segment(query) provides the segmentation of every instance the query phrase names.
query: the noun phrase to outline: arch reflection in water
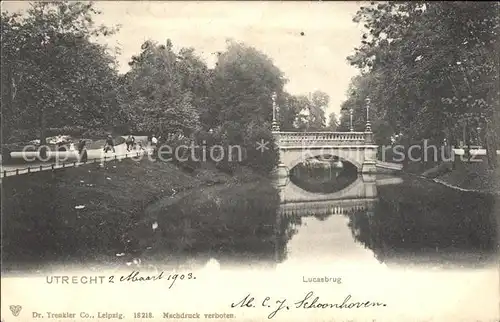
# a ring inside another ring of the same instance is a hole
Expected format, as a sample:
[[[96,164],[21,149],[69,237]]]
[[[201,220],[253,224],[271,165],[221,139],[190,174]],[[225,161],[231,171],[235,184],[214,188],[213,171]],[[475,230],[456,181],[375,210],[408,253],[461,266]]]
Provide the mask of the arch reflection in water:
[[[356,212],[363,211],[371,213],[377,199],[377,189],[375,175],[359,175],[355,172],[349,172],[345,168],[330,176],[330,169],[323,169],[324,176],[315,176],[305,171],[291,171],[292,176],[288,178],[278,178],[275,182],[280,194],[280,208],[277,217],[276,234],[276,262],[282,262],[289,259],[287,253],[290,248],[295,249],[295,254],[299,256],[301,245],[296,245],[292,238],[301,230],[301,238],[324,238],[324,244],[328,244],[334,230],[337,237],[342,235],[342,241],[336,243],[339,249],[345,249],[349,243],[365,255],[366,253],[351,237],[347,226],[346,217],[342,216],[335,219],[329,219],[333,215],[345,215]],[[330,255],[334,255],[339,258],[340,253],[333,249],[331,244],[326,252],[321,249],[321,242],[317,243],[310,240],[306,242],[304,254],[310,250],[323,260]],[[323,222],[320,226],[314,224],[305,231],[303,225],[312,224],[312,220]],[[321,172],[316,169],[315,174]],[[322,185],[323,191],[319,192]]]
[[[377,196],[376,179],[374,175],[358,175],[355,169],[345,168],[339,169],[312,169],[315,171],[306,170],[299,168],[298,170],[292,169],[290,178],[279,178],[276,183],[280,196],[280,214],[305,216],[310,215],[316,215],[321,216],[325,215],[346,213],[356,210],[367,209],[372,208]]]
[[[497,258],[498,235],[494,210],[494,197],[475,193],[457,191],[425,180],[406,177],[373,178],[361,176],[342,189],[327,193],[321,193],[308,191],[294,183],[294,178],[277,180],[276,184],[280,192],[280,209],[277,217],[276,258],[278,262],[293,261],[313,263],[320,260],[335,261],[349,261],[355,266],[361,261],[378,265],[383,264],[438,266],[481,266],[494,265]]]

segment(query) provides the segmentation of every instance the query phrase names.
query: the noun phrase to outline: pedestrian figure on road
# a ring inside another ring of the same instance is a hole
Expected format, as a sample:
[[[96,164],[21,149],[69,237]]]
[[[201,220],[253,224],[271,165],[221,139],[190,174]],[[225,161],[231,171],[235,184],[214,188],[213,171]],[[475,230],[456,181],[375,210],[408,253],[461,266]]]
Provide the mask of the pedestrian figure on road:
[[[85,147],[86,145],[86,141],[82,139],[82,140],[79,141],[78,146],[78,153],[80,157],[80,161],[83,162],[87,162],[88,154],[87,156],[87,151]]]
[[[115,152],[114,143],[111,135],[108,135],[107,139],[106,140],[106,144],[104,148],[104,152],[106,153],[110,150],[112,150],[114,154]]]
[[[131,148],[134,147],[134,143],[135,139],[133,136],[129,135],[126,140],[126,143],[127,151],[130,152]]]
[[[154,134],[153,133],[151,140],[151,142],[153,150],[153,155],[157,156],[156,155],[157,151],[157,146],[158,140]]]

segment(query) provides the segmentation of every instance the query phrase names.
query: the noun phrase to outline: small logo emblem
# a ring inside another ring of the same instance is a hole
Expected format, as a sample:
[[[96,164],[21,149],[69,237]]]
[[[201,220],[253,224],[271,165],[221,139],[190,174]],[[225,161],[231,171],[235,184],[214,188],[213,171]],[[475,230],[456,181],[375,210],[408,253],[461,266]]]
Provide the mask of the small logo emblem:
[[[21,311],[22,307],[21,305],[10,305],[10,307],[9,307],[13,315],[13,316],[17,317]]]

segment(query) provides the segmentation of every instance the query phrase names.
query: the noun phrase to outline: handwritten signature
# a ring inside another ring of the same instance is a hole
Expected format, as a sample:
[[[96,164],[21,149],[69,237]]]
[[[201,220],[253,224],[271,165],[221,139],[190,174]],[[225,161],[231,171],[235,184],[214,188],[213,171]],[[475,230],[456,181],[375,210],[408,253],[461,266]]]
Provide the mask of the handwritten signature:
[[[271,299],[268,295],[261,301],[256,299],[250,294],[238,302],[231,304],[231,308],[254,308],[258,306],[268,308],[272,310],[267,319],[273,319],[279,311],[285,310],[287,311],[293,308],[300,309],[330,309],[334,308],[341,309],[352,309],[376,307],[386,307],[387,304],[378,302],[366,301],[359,301],[355,302],[351,301],[351,295],[347,295],[342,302],[332,303],[321,303],[319,297],[315,295],[313,291],[309,291],[300,301],[292,302],[287,299],[282,298],[277,300]]]

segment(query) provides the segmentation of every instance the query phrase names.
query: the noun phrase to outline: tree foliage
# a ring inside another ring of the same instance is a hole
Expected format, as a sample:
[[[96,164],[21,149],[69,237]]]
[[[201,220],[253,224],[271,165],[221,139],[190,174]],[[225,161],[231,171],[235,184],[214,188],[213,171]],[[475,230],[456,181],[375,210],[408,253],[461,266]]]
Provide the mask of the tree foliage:
[[[325,129],[326,123],[325,110],[329,103],[329,95],[321,91],[316,91],[311,94],[310,100],[309,117],[308,126],[308,130],[313,131],[317,131]]]
[[[100,12],[95,9],[92,3],[70,2],[35,2],[25,14],[2,12],[1,30],[2,44],[2,101],[4,105],[2,116],[2,133],[4,138],[8,138],[14,129],[23,129],[36,128],[40,129],[40,140],[45,141],[45,128],[67,125],[74,126],[84,125],[91,128],[111,124],[118,110],[115,90],[116,72],[114,59],[109,53],[108,48],[93,41],[96,36],[109,35],[115,32],[117,28],[108,28],[104,26],[96,26],[93,19]]]
[[[107,47],[97,42],[97,37],[114,34],[119,29],[96,25],[94,21],[99,12],[91,2],[36,2],[23,14],[2,12],[2,116],[2,133],[4,137],[15,137],[18,129],[38,129],[42,145],[45,139],[47,128],[72,128],[95,130],[111,129],[123,124],[130,131],[152,134],[166,138],[174,134],[182,134],[186,137],[205,140],[225,146],[240,145],[245,151],[245,164],[265,172],[271,170],[277,161],[277,152],[274,148],[271,126],[273,114],[272,94],[277,94],[277,116],[282,129],[288,131],[301,130],[316,131],[326,129],[325,110],[330,100],[326,92],[316,91],[308,96],[288,94],[284,89],[287,80],[282,72],[267,55],[253,47],[231,40],[227,40],[227,48],[219,54],[215,68],[209,68],[192,47],[175,50],[170,38],[163,43],[152,40],[145,41],[129,62],[130,70],[124,74],[118,74],[116,59]],[[256,149],[256,143],[263,141],[269,142],[269,151],[261,152]]]
[[[285,131],[322,131],[327,130],[325,111],[329,103],[329,95],[321,91],[316,91],[308,95],[293,95],[286,93],[285,97],[279,102],[279,117],[281,129]]]
[[[217,97],[216,103],[219,110],[219,120],[223,123],[227,121],[236,121],[243,124],[248,124],[254,122],[261,124],[265,122],[270,123],[272,120],[272,96],[274,92],[279,94],[283,92],[283,87],[286,81],[282,72],[277,68],[269,57],[252,47],[232,41],[228,41],[228,46],[226,51],[219,55],[218,59],[214,72],[214,90]]]
[[[333,112],[329,114],[329,118],[327,128],[328,131],[332,131],[333,132],[337,131],[339,125],[339,121],[335,112]]]
[[[353,82],[354,93],[344,105],[346,109],[362,110],[364,95],[371,98],[374,116],[387,131],[386,135],[401,133],[412,140],[431,139],[441,142],[445,139],[456,144],[464,131],[469,132],[466,141],[473,140],[477,133],[476,128],[481,127],[490,157],[494,158],[499,136],[498,112],[500,95],[498,85],[499,65],[499,4],[495,2],[420,2],[372,2],[358,11],[353,21],[363,24],[366,30],[360,45],[347,60],[362,71],[361,77]],[[493,167],[496,162],[489,162]]]
[[[203,71],[204,64],[196,65],[199,61],[192,55],[192,51],[183,51],[178,54],[173,51],[171,42],[168,40],[166,45],[159,44],[153,41],[147,41],[142,44],[140,55],[132,57],[130,64],[131,70],[124,76],[123,85],[121,89],[121,103],[127,117],[137,130],[156,134],[162,136],[166,136],[170,133],[182,133],[189,136],[199,128],[199,117],[195,104],[200,104],[200,98],[196,98],[195,94],[196,86],[203,86],[195,74],[190,72],[193,66]]]

